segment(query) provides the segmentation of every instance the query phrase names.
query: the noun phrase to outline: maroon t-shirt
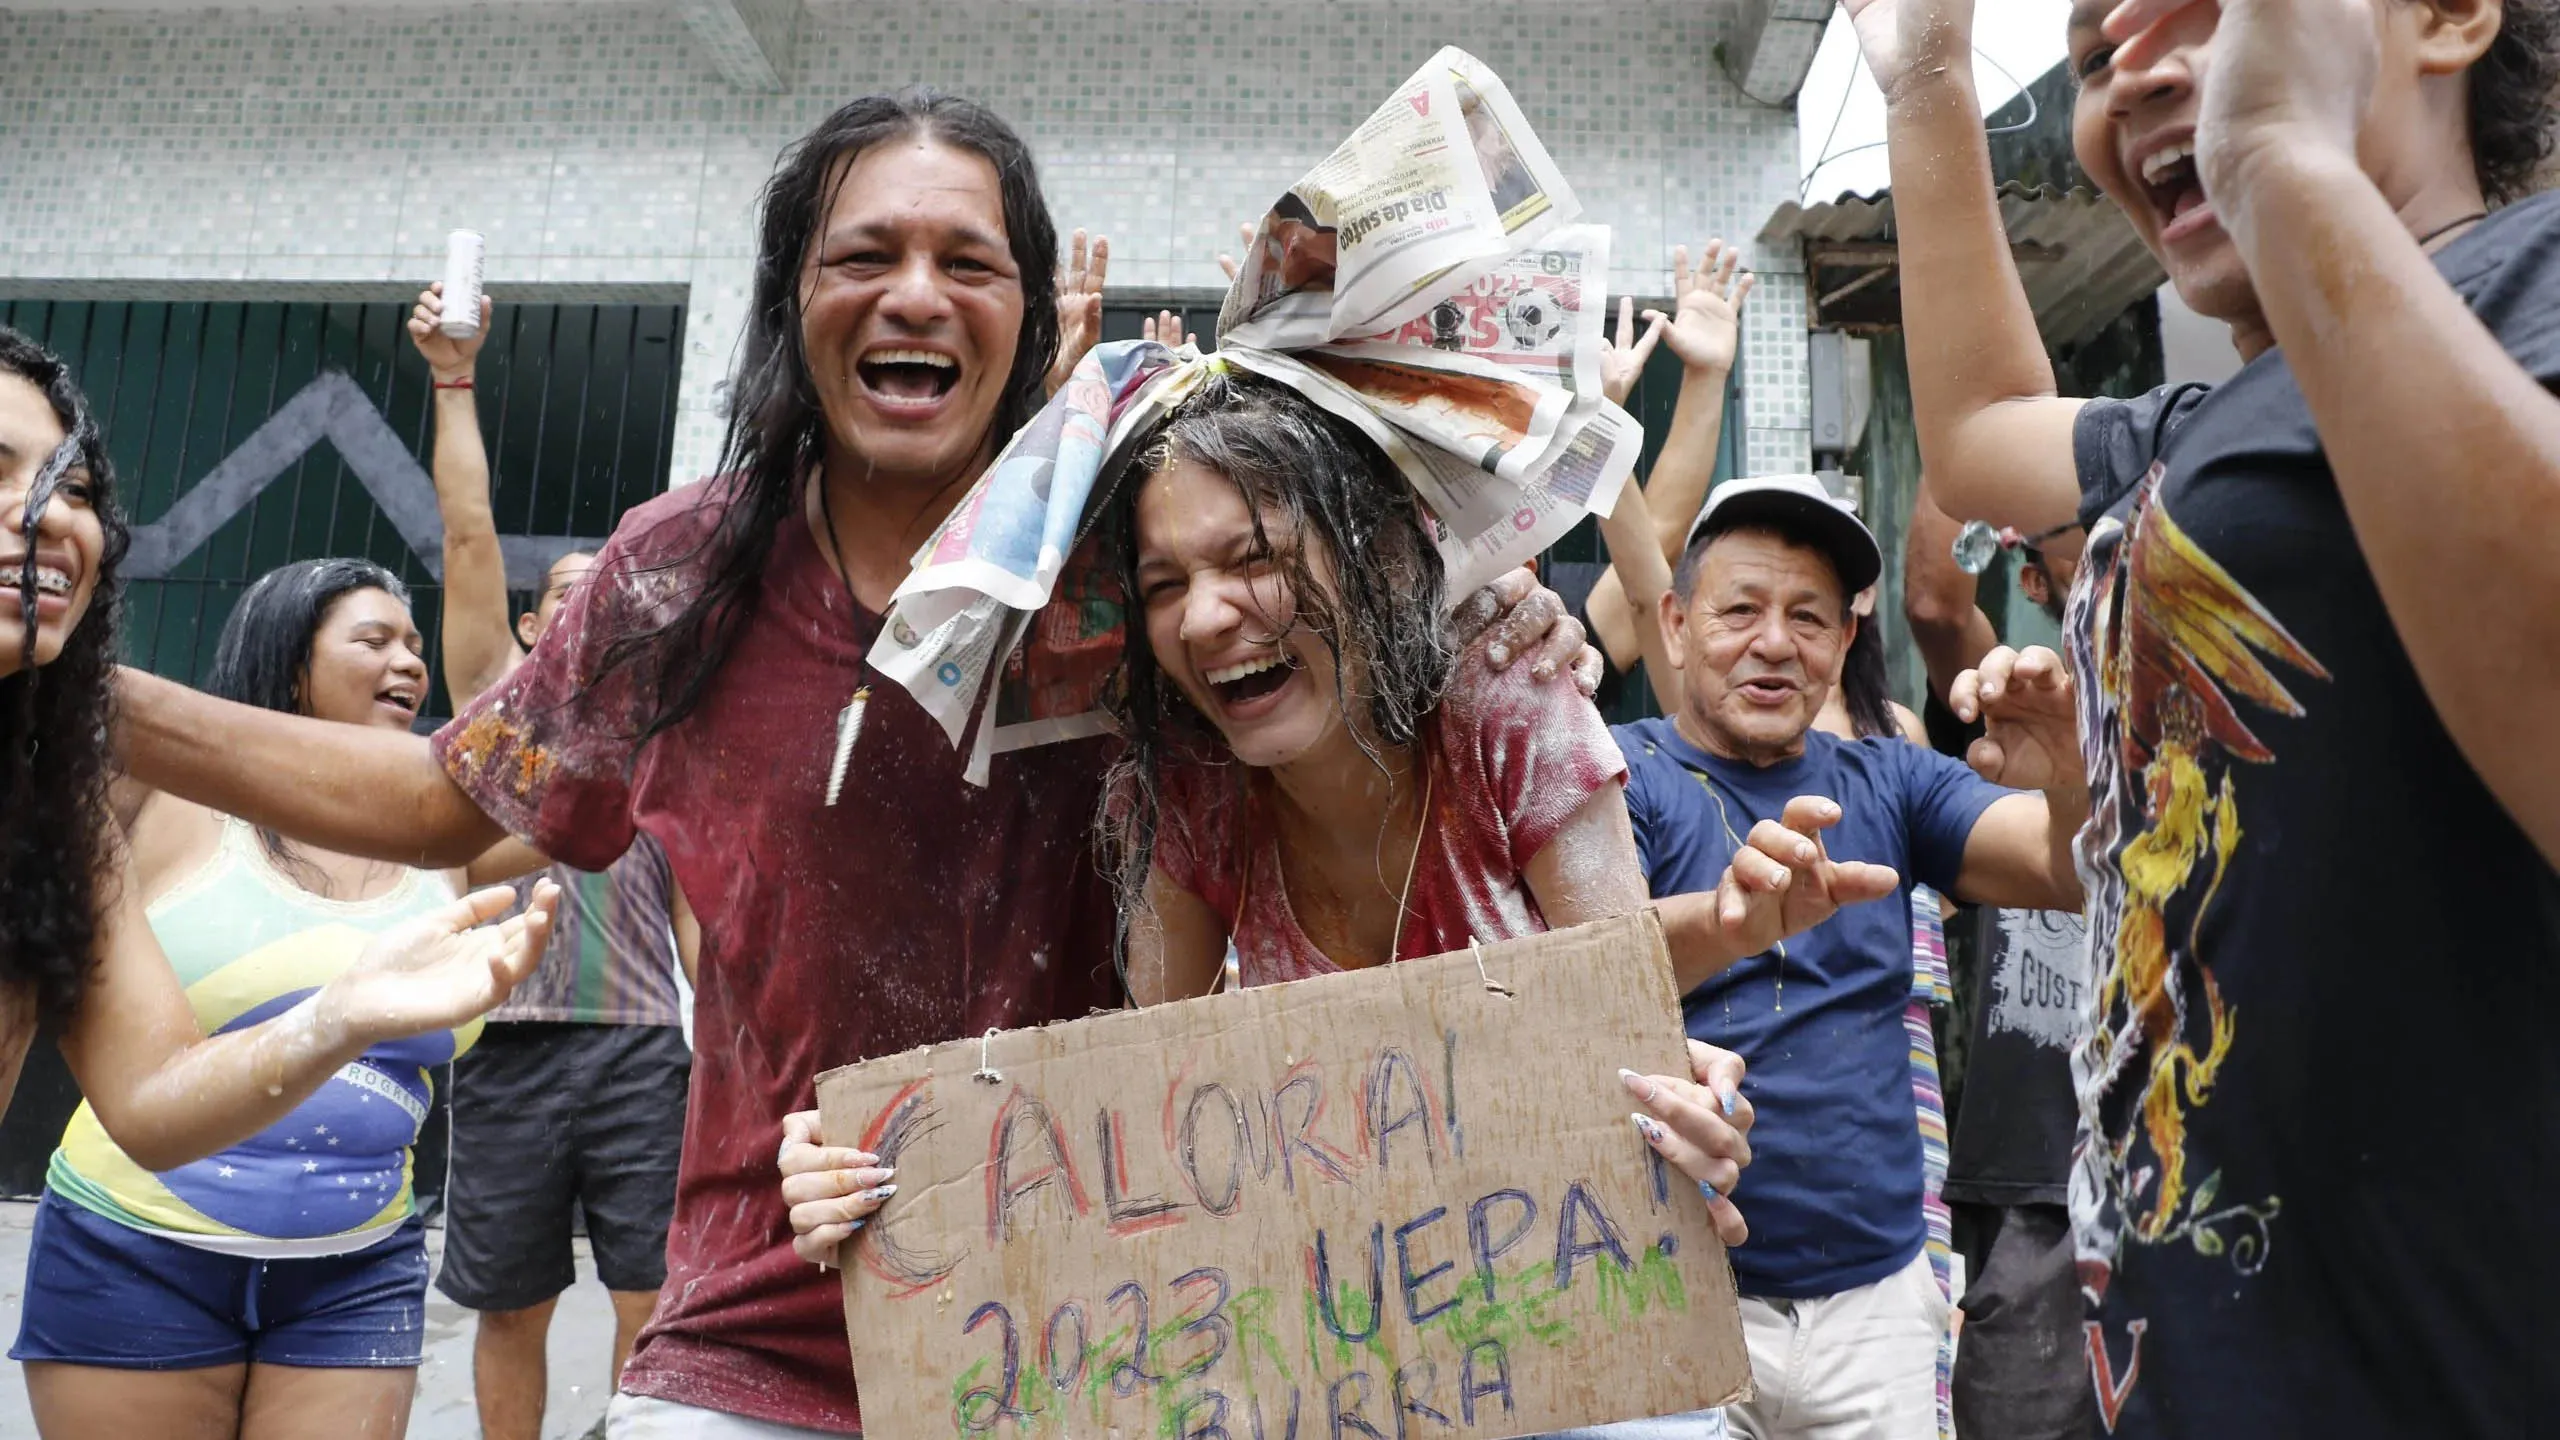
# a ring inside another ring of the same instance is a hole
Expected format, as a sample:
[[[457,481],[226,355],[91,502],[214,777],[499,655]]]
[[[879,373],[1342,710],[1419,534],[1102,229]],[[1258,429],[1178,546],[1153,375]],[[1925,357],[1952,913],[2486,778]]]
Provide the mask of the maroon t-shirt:
[[[776,1166],[782,1115],[814,1105],[813,1077],[830,1067],[999,1027],[1036,1025],[1119,1003],[1111,951],[1113,898],[1088,849],[1108,740],[1074,742],[996,756],[987,788],[964,782],[961,756],[905,691],[862,666],[881,619],[854,602],[796,515],[779,532],[752,611],[698,706],[679,726],[641,744],[651,687],[634,667],[605,669],[610,640],[654,627],[700,584],[709,561],[702,543],[729,491],[714,480],[666,494],[630,512],[531,657],[434,737],[445,770],[495,820],[565,864],[602,870],[643,830],[661,844],[702,926],[694,1069],[664,1291],[621,1380],[635,1394],[789,1424],[858,1434],[859,1421],[838,1280],[793,1255]],[[822,804],[840,708],[867,677],[872,695],[839,805]]]

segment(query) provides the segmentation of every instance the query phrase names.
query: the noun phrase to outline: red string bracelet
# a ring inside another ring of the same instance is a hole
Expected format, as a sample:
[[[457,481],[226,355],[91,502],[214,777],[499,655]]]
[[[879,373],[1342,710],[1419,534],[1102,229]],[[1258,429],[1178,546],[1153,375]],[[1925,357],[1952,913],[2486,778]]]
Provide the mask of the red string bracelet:
[[[467,376],[452,380],[432,380],[432,388],[437,391],[452,390],[470,391],[474,389],[474,377]]]

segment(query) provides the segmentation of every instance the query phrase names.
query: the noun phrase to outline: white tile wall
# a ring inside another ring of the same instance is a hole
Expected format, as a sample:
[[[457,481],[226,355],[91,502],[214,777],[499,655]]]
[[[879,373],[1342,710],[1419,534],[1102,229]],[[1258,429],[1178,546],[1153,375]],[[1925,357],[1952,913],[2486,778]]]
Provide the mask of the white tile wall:
[[[820,0],[803,20],[784,95],[732,91],[669,4],[548,5],[496,11],[0,12],[0,278],[424,282],[439,270],[445,231],[464,224],[488,235],[490,282],[688,284],[692,309],[672,478],[701,473],[718,450],[717,395],[744,312],[756,193],[778,149],[846,97],[924,80],[986,100],[1027,133],[1061,230],[1082,226],[1112,236],[1114,287],[1216,289],[1215,251],[1441,43],[1463,43],[1500,71],[1583,198],[1590,218],[1617,226],[1613,289],[1663,295],[1671,244],[1750,235],[1795,188],[1795,114],[1743,98],[1712,58],[1727,16],[1723,0],[1031,0]],[[1747,454],[1755,471],[1806,466],[1803,292],[1792,254],[1757,254],[1766,278],[1751,307],[1745,347]]]

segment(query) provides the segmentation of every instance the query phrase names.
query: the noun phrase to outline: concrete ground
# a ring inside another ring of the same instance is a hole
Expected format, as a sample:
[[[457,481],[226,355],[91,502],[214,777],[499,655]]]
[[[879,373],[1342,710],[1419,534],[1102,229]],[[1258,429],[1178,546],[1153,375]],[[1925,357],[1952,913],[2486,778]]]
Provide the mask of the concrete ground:
[[[579,1282],[561,1298],[550,1333],[549,1389],[543,1440],[578,1440],[599,1429],[610,1392],[607,1373],[614,1322],[605,1290],[596,1281],[584,1238],[575,1241]],[[479,1440],[471,1382],[473,1316],[431,1289],[428,1297],[425,1356],[408,1440]],[[0,1202],[0,1351],[17,1335],[31,1229],[36,1207],[33,1203]],[[15,1361],[0,1361],[0,1440],[37,1440],[24,1385]],[[432,1225],[427,1232],[430,1260],[440,1257],[443,1229]]]

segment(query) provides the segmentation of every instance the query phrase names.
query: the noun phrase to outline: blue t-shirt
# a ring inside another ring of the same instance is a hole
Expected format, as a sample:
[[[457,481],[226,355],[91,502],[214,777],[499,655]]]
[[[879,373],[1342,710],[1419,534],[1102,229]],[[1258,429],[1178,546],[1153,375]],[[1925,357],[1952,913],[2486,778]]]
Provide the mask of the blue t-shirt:
[[[1683,999],[1689,1035],[1744,1056],[1758,1121],[1752,1135],[1753,1159],[1734,1197],[1750,1221],[1752,1239],[1730,1255],[1741,1292],[1772,1298],[1812,1298],[1869,1285],[1902,1269],[1923,1245],[1922,1158],[1903,1017],[1914,980],[1909,887],[1915,880],[1953,894],[1970,831],[1988,806],[2011,792],[1984,782],[1956,760],[1894,737],[1848,742],[1814,731],[1799,757],[1762,769],[1709,756],[1681,737],[1668,717],[1614,728],[1630,770],[1626,798],[1652,896],[1713,890],[1744,836],[1799,795],[1827,796],[1841,805],[1843,819],[1823,836],[1830,857],[1890,865],[1905,882],[1896,898],[1850,907],[1772,951],[1743,960]]]

